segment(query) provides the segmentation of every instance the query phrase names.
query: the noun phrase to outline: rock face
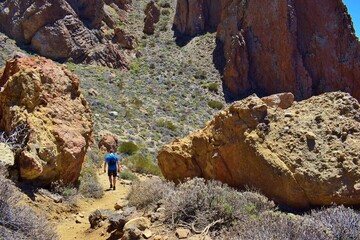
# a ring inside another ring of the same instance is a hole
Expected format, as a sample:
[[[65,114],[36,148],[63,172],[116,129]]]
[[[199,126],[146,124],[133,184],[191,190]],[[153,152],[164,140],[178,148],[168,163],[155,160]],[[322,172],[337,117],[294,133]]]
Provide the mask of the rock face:
[[[154,34],[155,29],[155,25],[160,19],[160,10],[153,0],[151,0],[147,5],[145,10],[144,12],[146,16],[144,20],[144,28],[143,32],[150,35],[153,34]]]
[[[219,180],[237,188],[252,186],[279,203],[298,208],[336,204],[360,205],[360,192],[357,187],[360,181],[360,104],[348,94],[339,92],[325,94],[297,103],[286,109],[268,106],[257,96],[253,95],[241,101],[236,102],[226,110],[218,114],[204,129],[164,147],[159,153],[158,158],[159,165],[165,178],[175,181],[183,180],[188,177],[200,177]]]
[[[351,20],[346,8],[341,0],[323,0],[319,1],[301,0],[260,1],[226,0],[178,0],[174,23],[176,31],[180,34],[194,36],[213,28],[217,29],[218,46],[223,60],[219,66],[223,71],[223,81],[231,99],[237,99],[255,92],[261,95],[267,95],[282,92],[292,92],[297,99],[302,99],[325,92],[340,90],[351,93],[355,98],[360,99],[360,43],[355,35]]]
[[[28,126],[28,135],[26,145],[17,157],[21,177],[26,180],[32,180],[42,185],[47,185],[54,181],[61,181],[65,184],[77,182],[88,146],[93,140],[93,124],[90,110],[88,104],[79,90],[79,79],[64,67],[60,67],[50,60],[43,58],[17,58],[7,62],[1,76],[0,107],[0,130],[10,133],[17,125],[24,124]]]
[[[113,44],[110,38],[114,37],[113,29],[114,27],[111,23],[115,22],[114,18],[120,18],[111,14],[112,12],[119,13],[122,7],[127,9],[131,1],[122,1],[108,0],[106,5],[103,0],[62,0],[56,1],[34,0],[29,1],[11,0],[7,0],[0,3],[0,30],[19,43],[29,45],[34,50],[41,55],[56,60],[68,60],[78,63],[88,63],[107,66],[113,68],[124,69],[128,69],[128,62],[124,53],[118,44]],[[112,32],[112,36],[107,36],[104,32]],[[105,11],[105,9],[115,9],[112,11]]]

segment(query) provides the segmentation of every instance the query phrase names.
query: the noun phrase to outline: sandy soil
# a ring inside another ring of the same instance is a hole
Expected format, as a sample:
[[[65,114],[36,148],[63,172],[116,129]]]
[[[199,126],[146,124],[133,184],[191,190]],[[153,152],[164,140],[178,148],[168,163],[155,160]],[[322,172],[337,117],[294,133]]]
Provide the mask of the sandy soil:
[[[92,230],[89,223],[88,218],[91,213],[97,209],[113,209],[116,202],[120,199],[125,198],[130,190],[130,185],[120,184],[122,183],[118,180],[116,185],[117,189],[115,190],[109,190],[109,183],[108,176],[99,170],[99,180],[100,184],[104,187],[105,191],[103,198],[99,199],[81,199],[76,203],[79,207],[79,213],[61,220],[57,224],[57,231],[59,235],[61,240],[82,239],[90,240],[107,239],[110,237],[110,234],[106,232],[105,228],[100,228],[96,230]],[[82,223],[76,223],[76,218],[80,219]],[[79,217],[82,215],[84,217]]]

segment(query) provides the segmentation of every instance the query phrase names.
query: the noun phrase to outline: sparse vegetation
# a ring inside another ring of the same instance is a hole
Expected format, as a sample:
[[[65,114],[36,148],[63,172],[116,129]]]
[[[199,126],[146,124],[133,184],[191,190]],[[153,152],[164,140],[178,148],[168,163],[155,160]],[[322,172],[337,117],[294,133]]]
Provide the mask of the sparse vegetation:
[[[84,196],[88,198],[100,198],[104,195],[103,189],[99,182],[98,182],[96,173],[96,169],[92,162],[91,161],[87,161],[81,173],[80,179],[79,192]]]
[[[0,233],[1,239],[24,239],[54,240],[58,239],[54,228],[47,219],[34,213],[31,208],[21,204],[21,197],[17,189],[13,186],[11,182],[0,175]]]
[[[228,239],[232,240],[243,239],[287,239],[310,240],[317,239],[321,240],[330,239],[359,239],[360,223],[360,213],[352,209],[343,207],[333,207],[301,215],[287,213],[277,210],[274,203],[259,193],[252,191],[240,192],[216,181],[206,181],[202,179],[196,178],[175,186],[159,179],[143,182],[135,182],[129,195],[129,204],[141,208],[161,205],[165,210],[165,221],[171,225],[185,227],[195,233],[208,233],[215,239]]]

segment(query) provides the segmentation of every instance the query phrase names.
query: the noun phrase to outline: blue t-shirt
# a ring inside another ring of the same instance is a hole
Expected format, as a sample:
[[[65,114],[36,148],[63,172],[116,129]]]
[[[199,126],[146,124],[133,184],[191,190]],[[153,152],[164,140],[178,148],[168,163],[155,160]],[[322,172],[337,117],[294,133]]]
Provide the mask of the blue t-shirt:
[[[105,157],[105,160],[108,166],[108,170],[117,170],[117,163],[119,159],[115,154],[111,153],[109,154]],[[110,163],[114,162],[113,163],[113,164]]]

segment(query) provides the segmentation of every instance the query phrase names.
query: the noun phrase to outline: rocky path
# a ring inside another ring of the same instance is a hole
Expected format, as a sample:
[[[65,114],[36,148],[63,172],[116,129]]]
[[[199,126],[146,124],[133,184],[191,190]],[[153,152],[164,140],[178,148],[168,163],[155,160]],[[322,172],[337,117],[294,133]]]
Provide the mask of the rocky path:
[[[87,199],[82,199],[76,204],[79,206],[79,210],[78,214],[70,217],[64,220],[57,224],[57,231],[59,235],[61,240],[81,239],[91,240],[106,239],[110,236],[103,227],[96,230],[90,229],[90,225],[88,221],[88,218],[91,213],[97,209],[114,209],[114,206],[117,201],[122,198],[125,198],[130,190],[130,185],[121,184],[118,180],[117,183],[117,188],[115,191],[111,190],[108,190],[109,186],[108,176],[99,169],[99,173],[98,175],[100,184],[102,185],[105,190],[103,198],[91,200]],[[77,218],[81,223],[75,223]]]

